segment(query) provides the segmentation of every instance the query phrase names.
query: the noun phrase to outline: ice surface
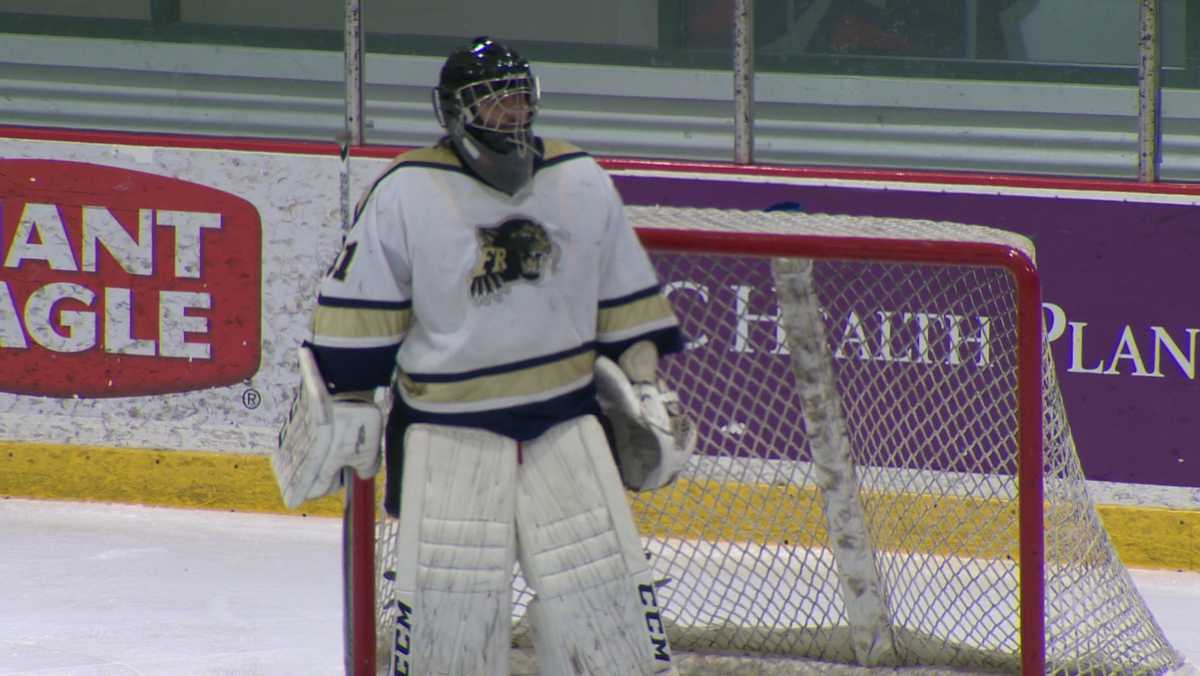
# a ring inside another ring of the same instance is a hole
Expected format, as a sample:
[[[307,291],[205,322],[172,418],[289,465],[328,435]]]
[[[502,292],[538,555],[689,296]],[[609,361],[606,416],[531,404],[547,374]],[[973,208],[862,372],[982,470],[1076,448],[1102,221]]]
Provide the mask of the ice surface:
[[[330,676],[342,673],[340,523],[337,519],[233,513],[85,503],[67,503],[4,499],[0,501],[0,675],[77,676]],[[1195,664],[1200,664],[1200,573],[1134,571],[1134,578],[1172,643]]]

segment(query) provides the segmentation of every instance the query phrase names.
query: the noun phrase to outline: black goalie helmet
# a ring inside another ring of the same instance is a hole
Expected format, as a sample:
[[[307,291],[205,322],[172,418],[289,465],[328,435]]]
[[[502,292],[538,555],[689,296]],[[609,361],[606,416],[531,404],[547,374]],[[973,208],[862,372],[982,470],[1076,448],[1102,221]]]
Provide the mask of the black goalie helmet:
[[[540,93],[538,84],[527,61],[515,51],[487,37],[477,37],[469,46],[451,53],[442,67],[438,84],[433,93],[433,104],[438,120],[465,161],[481,178],[494,187],[509,194],[517,193],[532,178],[533,160],[537,150],[532,128]]]

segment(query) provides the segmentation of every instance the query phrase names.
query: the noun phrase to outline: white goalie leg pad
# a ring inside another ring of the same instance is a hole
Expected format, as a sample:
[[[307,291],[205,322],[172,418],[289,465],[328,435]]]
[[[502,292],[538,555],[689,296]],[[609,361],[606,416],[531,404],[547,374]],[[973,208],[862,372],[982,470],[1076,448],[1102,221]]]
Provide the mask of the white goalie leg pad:
[[[343,467],[352,467],[361,478],[368,479],[376,474],[380,466],[384,411],[372,401],[334,399],[328,392],[311,350],[302,346],[298,351],[301,382],[288,417],[280,432],[277,447],[270,461],[285,505],[293,510],[307,500],[321,497],[341,489]]]
[[[512,591],[516,544],[513,518],[517,449],[513,440],[480,430],[415,424],[406,432],[394,586],[395,626],[381,629],[393,633],[389,674],[444,674],[470,676],[508,676],[511,645]]]
[[[516,518],[522,570],[536,597],[529,614],[540,673],[626,676],[674,673],[652,579],[628,503],[601,426],[594,417],[588,416],[558,425],[524,447],[522,464],[518,468]]]

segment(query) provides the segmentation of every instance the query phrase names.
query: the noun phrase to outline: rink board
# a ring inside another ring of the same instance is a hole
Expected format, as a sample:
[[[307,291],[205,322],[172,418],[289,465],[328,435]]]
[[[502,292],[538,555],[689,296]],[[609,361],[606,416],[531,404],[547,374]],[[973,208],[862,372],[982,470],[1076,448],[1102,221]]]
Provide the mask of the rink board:
[[[3,141],[6,183],[0,198],[0,258],[5,264],[0,310],[0,412],[0,494],[260,510],[279,509],[266,461],[297,384],[293,350],[306,336],[316,286],[342,236],[339,188],[343,164],[334,145],[224,140],[9,129]],[[813,194],[859,196],[859,206],[886,197],[918,214],[900,179],[854,173],[744,172],[728,167],[713,172],[650,169],[636,163],[608,162],[630,204],[666,202],[762,209],[767,201],[799,195],[813,208],[824,208]],[[1200,481],[1191,479],[1197,453],[1188,415],[1173,427],[1160,427],[1141,458],[1123,458],[1122,484],[1097,484],[1106,495],[1133,508],[1104,514],[1111,523],[1131,522],[1128,541],[1138,543],[1197,533],[1191,512],[1200,509]],[[1165,294],[1178,315],[1128,321],[1160,327],[1177,349],[1131,337],[1114,353],[1112,377],[1085,374],[1101,353],[1061,356],[1067,394],[1094,387],[1128,398],[1130,407],[1200,410],[1194,377],[1179,376],[1195,348],[1188,303]],[[989,205],[1035,199],[1059,205],[1102,193],[1103,186],[1044,187],[987,187]],[[350,162],[352,193],[358,195],[399,149],[369,149]],[[1188,191],[1163,189],[1163,194],[1125,195],[1105,203],[1185,209],[1200,201]],[[962,210],[963,186],[943,177],[908,191],[924,196],[922,204],[952,203]],[[1168,545],[1166,554],[1147,550],[1135,555],[1164,565],[1200,567],[1180,546]],[[782,489],[743,485],[718,489],[748,492],[762,505],[798,499]],[[1140,480],[1142,470],[1179,455],[1169,482]],[[1085,467],[1109,465],[1116,453],[1080,445]],[[1084,341],[1083,327],[1065,323],[1059,345]],[[1139,343],[1138,359],[1149,375],[1136,382],[1129,375]],[[329,498],[308,512],[333,514],[339,501]],[[738,532],[756,532],[756,525],[733,522]],[[765,533],[767,539],[792,537],[790,533]],[[1048,285],[1046,301],[1057,301]]]
[[[142,504],[227,511],[286,513],[322,517],[341,517],[343,501],[340,493],[304,504],[300,509],[288,513],[281,500],[266,456],[203,452],[108,448],[79,445],[43,445],[0,441],[0,496]],[[811,487],[686,480],[655,494],[649,506],[635,505],[641,531],[663,538],[695,539],[700,538],[769,544],[812,544],[826,541],[817,498]],[[1194,545],[1200,538],[1200,511],[1141,506],[1101,504],[1098,509],[1118,553],[1127,566],[1200,571],[1200,551]],[[978,516],[977,501],[950,497],[938,500],[925,496],[901,496],[892,514],[895,520],[885,532],[908,533],[904,520],[925,510],[941,510],[937,517],[927,516],[928,521],[950,523],[967,509]],[[885,542],[886,548],[942,552],[934,534],[922,534],[918,540]],[[988,556],[1016,556],[1009,548],[997,548],[993,539],[958,544]],[[707,506],[709,517],[695,507],[698,503]],[[741,505],[730,513],[728,505]],[[687,519],[677,515],[687,509]]]

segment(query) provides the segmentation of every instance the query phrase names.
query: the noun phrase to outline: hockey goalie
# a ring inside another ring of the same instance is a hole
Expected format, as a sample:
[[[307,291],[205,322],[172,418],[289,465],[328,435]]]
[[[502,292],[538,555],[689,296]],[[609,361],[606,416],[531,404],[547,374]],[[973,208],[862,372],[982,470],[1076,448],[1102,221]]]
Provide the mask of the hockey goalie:
[[[674,673],[653,579],[624,489],[651,490],[668,484],[682,469],[696,443],[695,429],[669,391],[656,380],[658,359],[684,345],[677,320],[609,177],[589,155],[568,143],[541,138],[531,132],[540,93],[529,64],[513,50],[489,38],[479,38],[448,56],[433,92],[434,111],[446,134],[437,144],[400,155],[361,198],[341,251],[321,284],[308,348],[328,396],[332,446],[331,461],[315,460],[314,482],[295,487],[293,495],[306,497],[330,488],[328,467],[344,462],[367,475],[373,466],[356,443],[370,443],[376,423],[344,401],[342,395],[390,385],[393,400],[385,426],[386,509],[400,520],[394,587],[399,610],[395,626],[380,628],[394,637],[389,674],[505,675],[509,672],[513,567],[518,563],[536,598],[528,610],[540,673],[627,676]],[[314,435],[301,426],[304,409],[293,415],[282,444]]]

